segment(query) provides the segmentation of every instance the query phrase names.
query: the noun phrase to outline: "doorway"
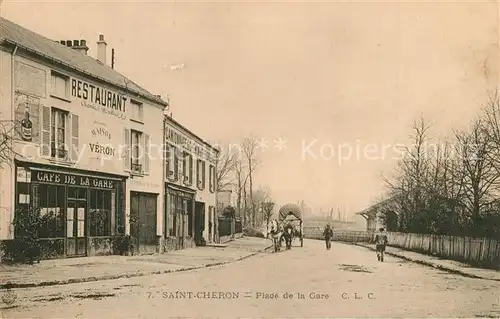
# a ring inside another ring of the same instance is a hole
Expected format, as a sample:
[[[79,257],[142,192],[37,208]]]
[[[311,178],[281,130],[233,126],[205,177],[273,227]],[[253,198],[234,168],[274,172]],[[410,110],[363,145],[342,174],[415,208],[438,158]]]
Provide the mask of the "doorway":
[[[86,222],[87,208],[87,204],[85,200],[68,200],[66,216],[66,254],[68,257],[85,256],[87,253]]]
[[[195,218],[194,222],[195,230],[194,237],[196,245],[200,245],[202,243],[203,233],[205,226],[205,203],[201,202],[195,202]]]
[[[130,221],[130,234],[134,241],[134,245],[136,253],[152,253],[156,252],[157,214],[157,195],[153,194],[143,193],[131,192]]]

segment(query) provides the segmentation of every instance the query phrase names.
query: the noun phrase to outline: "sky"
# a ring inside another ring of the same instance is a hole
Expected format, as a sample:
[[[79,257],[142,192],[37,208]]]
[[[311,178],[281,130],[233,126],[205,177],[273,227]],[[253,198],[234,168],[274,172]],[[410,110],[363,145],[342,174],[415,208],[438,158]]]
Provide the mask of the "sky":
[[[54,40],[85,39],[90,48],[89,55],[96,56],[96,43],[99,34],[104,34],[108,44],[108,62],[111,48],[115,49],[115,69],[155,94],[169,95],[174,118],[206,140],[224,143],[238,143],[244,136],[265,140],[268,147],[259,149],[260,163],[255,174],[255,184],[269,187],[273,198],[279,204],[301,200],[312,207],[340,207],[350,215],[376,202],[385,191],[380,174],[389,174],[396,164],[394,144],[409,144],[412,122],[422,116],[431,122],[433,136],[441,137],[467,125],[486,101],[489,93],[498,86],[499,53],[498,46],[498,6],[496,2],[357,2],[247,2],[80,1],[4,1],[0,13],[3,17]],[[376,149],[367,155],[363,148],[368,146]],[[170,65],[185,65],[172,71]]]

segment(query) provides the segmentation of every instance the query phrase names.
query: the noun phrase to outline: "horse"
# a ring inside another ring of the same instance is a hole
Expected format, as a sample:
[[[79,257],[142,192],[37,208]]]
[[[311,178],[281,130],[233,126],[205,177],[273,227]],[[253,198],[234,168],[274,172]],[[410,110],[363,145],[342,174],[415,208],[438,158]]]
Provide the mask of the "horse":
[[[273,242],[274,247],[274,251],[276,252],[280,251],[281,245],[282,235],[283,233],[278,224],[276,220],[273,220],[270,224],[270,231],[269,233]]]
[[[295,234],[293,227],[291,224],[287,224],[284,228],[283,237],[285,241],[287,251],[291,249],[292,240]]]

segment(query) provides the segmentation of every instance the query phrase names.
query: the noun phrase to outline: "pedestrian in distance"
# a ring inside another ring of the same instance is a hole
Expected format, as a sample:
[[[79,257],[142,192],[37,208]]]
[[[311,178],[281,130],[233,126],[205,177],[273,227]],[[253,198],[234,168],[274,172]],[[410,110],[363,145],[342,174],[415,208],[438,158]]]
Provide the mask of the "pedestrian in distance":
[[[331,249],[331,239],[333,236],[333,231],[329,224],[328,223],[325,227],[323,234],[323,236],[325,240],[326,245],[326,249],[329,250]]]
[[[384,260],[384,255],[388,241],[388,238],[386,233],[385,232],[384,228],[379,228],[379,233],[375,236],[375,240],[377,257],[378,261],[383,262]]]

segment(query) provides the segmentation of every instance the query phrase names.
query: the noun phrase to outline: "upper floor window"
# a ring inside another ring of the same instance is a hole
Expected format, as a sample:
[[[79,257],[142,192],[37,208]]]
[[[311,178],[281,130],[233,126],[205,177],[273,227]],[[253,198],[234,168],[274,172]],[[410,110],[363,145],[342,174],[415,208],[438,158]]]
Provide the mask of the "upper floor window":
[[[51,138],[51,157],[61,159],[66,159],[68,156],[68,146],[69,142],[66,137],[67,136],[68,122],[68,112],[66,111],[55,108],[51,108],[51,128],[50,132]]]
[[[66,99],[69,98],[69,77],[60,73],[53,71],[51,73],[51,95],[57,97]]]
[[[202,190],[205,188],[205,184],[206,174],[205,169],[206,164],[205,161],[198,159],[197,162],[197,185],[200,190]]]
[[[131,100],[130,106],[131,112],[131,119],[136,121],[143,122],[143,104],[134,100]]]
[[[124,154],[122,157],[124,161],[124,171],[135,173],[149,175],[150,155],[150,135],[146,133],[131,129],[125,128],[124,133],[125,140],[123,145],[127,145],[124,150]]]
[[[141,143],[142,133],[138,131],[132,130],[131,131],[131,146],[132,150],[131,159],[131,170],[134,172],[142,172],[143,168],[141,162]]]
[[[209,167],[209,188],[210,192],[214,192],[216,188],[215,166],[211,165]]]
[[[188,185],[192,185],[193,171],[193,162],[192,155],[187,152],[184,152],[183,155],[183,165],[182,163],[183,168],[184,184]]]

